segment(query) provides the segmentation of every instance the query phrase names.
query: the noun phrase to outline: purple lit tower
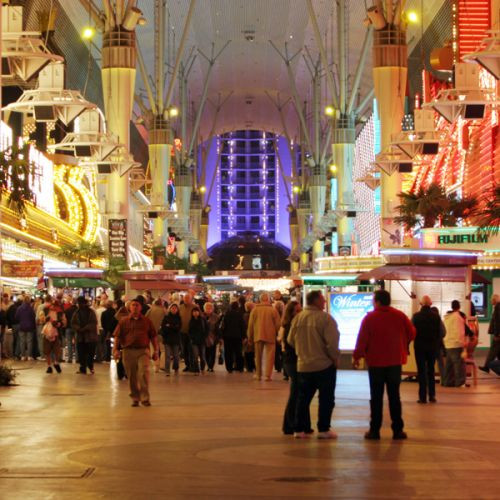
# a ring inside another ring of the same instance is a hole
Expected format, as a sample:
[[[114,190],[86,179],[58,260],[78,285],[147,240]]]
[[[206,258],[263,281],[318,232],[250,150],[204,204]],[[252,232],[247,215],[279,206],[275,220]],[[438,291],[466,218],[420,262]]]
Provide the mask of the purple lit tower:
[[[289,202],[287,195],[290,191],[290,180],[291,162],[285,140],[271,133],[253,130],[243,130],[223,134],[213,139],[214,143],[203,145],[209,150],[205,176],[207,187],[213,186],[208,192],[208,204],[211,206],[207,246],[210,247],[214,244],[232,237],[249,233],[276,241],[290,248],[290,236],[287,206]],[[282,170],[287,182],[287,187],[280,171],[278,157],[275,152],[274,141],[282,161]]]

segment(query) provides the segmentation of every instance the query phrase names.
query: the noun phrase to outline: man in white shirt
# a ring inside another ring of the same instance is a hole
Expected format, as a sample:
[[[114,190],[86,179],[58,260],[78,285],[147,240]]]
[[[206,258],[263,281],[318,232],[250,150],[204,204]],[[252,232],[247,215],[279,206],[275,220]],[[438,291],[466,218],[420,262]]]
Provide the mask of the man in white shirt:
[[[446,334],[444,338],[444,344],[446,351],[446,361],[444,381],[443,385],[449,387],[459,387],[464,385],[466,377],[465,364],[463,357],[465,342],[465,320],[463,315],[460,311],[460,304],[458,300],[453,300],[451,305],[453,309],[445,315],[444,322],[446,330]]]

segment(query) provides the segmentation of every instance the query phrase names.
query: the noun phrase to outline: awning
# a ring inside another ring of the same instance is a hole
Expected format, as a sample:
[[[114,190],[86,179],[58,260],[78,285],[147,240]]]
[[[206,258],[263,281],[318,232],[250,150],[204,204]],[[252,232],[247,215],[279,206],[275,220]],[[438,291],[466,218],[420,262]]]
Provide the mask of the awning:
[[[367,281],[372,279],[379,280],[401,280],[424,281],[457,282],[465,281],[467,267],[463,266],[429,266],[419,265],[413,266],[385,265],[359,275],[358,279],[362,281]],[[472,283],[490,283],[488,280],[475,271],[472,271]]]
[[[78,278],[56,277],[51,277],[52,281],[54,287],[59,288],[98,288],[96,287],[110,288],[113,286],[106,281],[100,279],[94,278]]]

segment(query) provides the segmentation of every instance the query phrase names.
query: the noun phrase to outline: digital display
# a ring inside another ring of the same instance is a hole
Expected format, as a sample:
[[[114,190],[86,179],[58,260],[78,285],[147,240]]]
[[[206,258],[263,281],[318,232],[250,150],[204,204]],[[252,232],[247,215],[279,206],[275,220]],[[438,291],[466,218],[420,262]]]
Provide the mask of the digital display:
[[[333,318],[336,320],[340,334],[340,350],[350,351],[354,350],[361,322],[365,315],[373,309],[372,299],[374,294],[368,293],[340,293],[338,294],[331,294],[329,300],[329,311]]]

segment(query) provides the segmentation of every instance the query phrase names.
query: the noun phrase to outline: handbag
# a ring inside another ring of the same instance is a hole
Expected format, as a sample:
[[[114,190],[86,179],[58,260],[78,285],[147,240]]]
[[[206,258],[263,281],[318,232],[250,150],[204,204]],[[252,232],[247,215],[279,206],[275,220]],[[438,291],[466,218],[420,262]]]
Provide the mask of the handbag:
[[[58,331],[56,327],[53,326],[52,322],[49,321],[43,326],[41,334],[49,341],[51,342],[55,341],[58,335]]]

